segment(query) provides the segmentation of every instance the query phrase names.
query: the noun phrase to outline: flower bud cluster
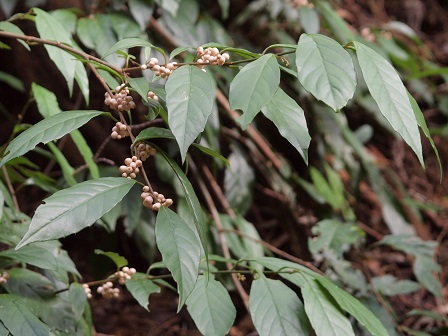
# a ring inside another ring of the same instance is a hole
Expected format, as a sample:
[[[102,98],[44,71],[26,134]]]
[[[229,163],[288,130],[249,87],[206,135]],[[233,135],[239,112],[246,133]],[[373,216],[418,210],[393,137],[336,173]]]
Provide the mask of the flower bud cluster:
[[[299,8],[303,6],[306,6],[310,8],[314,8],[314,5],[307,0],[287,0],[286,2],[292,3],[290,4],[295,8]]]
[[[92,297],[91,290],[88,284],[84,284],[82,285],[86,294],[87,299],[91,299]]]
[[[135,268],[123,267],[122,269],[114,274],[115,278],[118,280],[119,284],[124,285],[126,281],[127,280],[131,279],[132,275],[133,275],[136,273],[136,269]]]
[[[116,139],[119,140],[127,136],[129,136],[129,132],[127,126],[124,124],[120,122],[117,122],[115,126],[112,128],[112,132],[111,135],[112,139]]]
[[[199,58],[196,62],[198,63],[214,65],[223,65],[228,59],[229,61],[230,56],[228,53],[224,53],[221,55],[219,51],[216,47],[212,48],[210,47],[205,49],[202,47],[198,47],[197,50],[197,54]],[[199,65],[198,67],[202,69],[205,66]]]
[[[126,158],[124,161],[125,165],[121,165],[118,170],[122,173],[122,177],[133,178],[137,177],[136,176],[140,171],[140,169],[139,169],[142,165],[142,161],[137,158],[137,156],[132,156],[132,158]]]
[[[153,210],[157,211],[163,206],[169,207],[173,204],[173,200],[169,198],[165,198],[165,196],[154,191],[151,195],[148,185],[143,187],[143,193],[142,191],[141,197],[143,200],[143,204],[144,206]]]
[[[107,299],[118,298],[120,294],[120,292],[119,288],[113,288],[113,283],[109,281],[102,285],[97,288],[97,293],[102,295],[103,297]]]
[[[150,99],[158,101],[158,97],[154,92],[150,91],[147,94],[148,99]]]
[[[9,279],[9,273],[5,271],[0,275],[0,284],[6,284],[8,279]]]
[[[136,107],[135,103],[133,102],[133,98],[129,94],[129,89],[124,85],[126,84],[122,84],[116,87],[115,92],[116,92],[112,97],[107,91],[105,94],[105,104],[111,108],[118,111],[127,111]]]
[[[141,70],[145,70],[148,68],[154,72],[156,76],[160,76],[164,78],[168,77],[172,72],[174,70],[177,68],[176,62],[172,62],[168,63],[165,65],[159,65],[158,63],[158,59],[156,58],[152,58],[145,64],[141,65]]]
[[[136,146],[136,155],[141,161],[145,161],[146,159],[152,155],[154,155],[157,153],[156,149],[149,145],[142,142],[139,142]]]

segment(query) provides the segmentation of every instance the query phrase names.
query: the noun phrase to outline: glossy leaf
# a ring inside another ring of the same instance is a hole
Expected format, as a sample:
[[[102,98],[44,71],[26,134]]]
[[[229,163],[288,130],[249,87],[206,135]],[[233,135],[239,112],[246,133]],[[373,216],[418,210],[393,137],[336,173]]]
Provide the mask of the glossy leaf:
[[[196,325],[203,335],[217,336],[222,335],[227,335],[236,317],[236,310],[226,289],[220,282],[211,277],[207,278],[206,276],[199,276],[196,284],[186,302],[188,311],[193,319]]]
[[[155,284],[151,280],[147,279],[145,274],[141,273],[136,273],[130,279],[125,282],[126,287],[131,294],[143,308],[149,311],[148,304],[149,306],[149,296],[154,293],[160,293],[160,287]]]
[[[417,121],[406,90],[397,72],[388,61],[372,49],[359,42],[353,42],[356,49],[356,53],[363,76],[369,90],[372,96],[378,105],[381,112],[388,121],[394,130],[399,133],[406,143],[410,146],[417,156],[422,166],[424,166],[422,147],[419,134]]]
[[[163,261],[171,273],[178,286],[179,300],[178,311],[181,309],[194,287],[198,277],[200,259],[201,255],[201,245],[195,234],[181,217],[171,210],[162,206],[157,215],[155,232],[157,245],[163,258]]]
[[[270,101],[277,89],[280,81],[280,69],[274,54],[267,54],[244,66],[231,82],[230,87],[230,105],[231,109],[238,109],[242,110],[243,114],[238,120],[242,128],[245,129],[249,123],[253,120],[260,110]]]
[[[50,336],[50,328],[38,319],[36,315],[29,309],[27,304],[23,301],[18,296],[9,294],[0,294],[0,320],[9,331],[13,335],[42,336]]]
[[[161,53],[164,54],[164,50],[160,48],[155,46],[151,43],[143,39],[139,38],[135,38],[131,37],[132,38],[126,38],[119,41],[114,44],[110,49],[105,52],[102,56],[104,58],[115,53],[119,50],[122,50],[135,47],[149,47],[153,48],[157,50]]]
[[[298,79],[305,89],[336,111],[344,107],[354,94],[356,86],[356,75],[350,54],[338,43],[334,40],[326,36],[318,34],[312,35],[302,34],[299,40],[296,52],[296,62],[298,73]]]
[[[211,76],[195,66],[182,66],[171,74],[168,79],[165,86],[167,97],[168,119],[170,128],[174,135],[179,145],[182,161],[185,161],[187,149],[204,129],[208,118],[212,112],[215,96],[215,92],[216,84],[212,76]]]
[[[339,307],[335,306],[331,297],[315,280],[309,277],[305,277],[305,282],[301,290],[307,315],[314,330],[317,336],[353,336],[355,335],[350,322],[340,311]]]
[[[128,192],[135,182],[134,180],[122,178],[114,178],[110,177],[87,181],[57,192],[45,200],[45,204],[38,207],[32,220],[28,231],[16,248],[17,249],[30,243],[37,241],[43,241],[61,238],[71,234],[76,233],[91,225],[103,215],[114,207]]]
[[[82,284],[74,282],[70,284],[69,289],[69,295],[71,307],[76,321],[79,321],[83,315],[85,306],[87,302],[87,298],[85,290]]]
[[[201,242],[206,258],[208,258],[207,245],[207,233],[206,222],[204,214],[198,199],[192,186],[190,182],[183,172],[174,160],[170,157],[163,151],[158,147],[158,152],[160,153],[170,166],[174,172],[180,183],[182,188],[183,193],[189,209],[191,213],[191,218],[192,218]]]
[[[309,330],[308,326],[301,323],[299,316],[304,316],[304,311],[303,304],[292,290],[280,281],[269,279],[261,274],[258,279],[253,281],[250,292],[249,305],[249,310],[255,327],[260,336],[265,336],[276,335],[280,336],[301,335],[305,336],[309,335]]]
[[[106,256],[107,257],[112,261],[114,262],[118,270],[119,269],[128,265],[128,263],[127,259],[115,252],[106,252],[99,249],[95,249],[95,254],[102,255]]]
[[[80,127],[86,123],[91,119],[103,113],[104,112],[98,111],[81,110],[79,111],[70,111],[57,114],[41,121],[23,132],[9,143],[5,151],[6,154],[0,162],[0,166],[4,165],[7,162],[28,152],[41,142],[45,144],[50,141],[58,139],[70,132]]]
[[[303,109],[298,105],[296,101],[287,95],[282,89],[278,88],[271,100],[262,109],[263,114],[274,123],[282,136],[290,142],[304,159],[307,164],[308,162],[308,150],[311,139],[309,134]]]

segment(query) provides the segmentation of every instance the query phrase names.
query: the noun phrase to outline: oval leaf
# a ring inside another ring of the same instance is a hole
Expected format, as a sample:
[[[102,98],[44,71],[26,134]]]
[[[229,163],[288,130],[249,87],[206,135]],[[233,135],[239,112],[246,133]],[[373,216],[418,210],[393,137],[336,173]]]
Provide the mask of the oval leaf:
[[[80,127],[86,123],[91,119],[103,113],[100,111],[78,110],[80,111],[70,111],[54,115],[43,120],[26,130],[10,142],[5,151],[6,154],[0,162],[0,167],[10,160],[18,157],[28,152],[41,142],[45,144],[53,140],[59,139],[66,134]]]
[[[296,62],[298,73],[298,78],[303,87],[319,100],[321,100],[336,111],[344,107],[354,94],[356,86],[356,75],[350,54],[336,41],[323,35],[317,34],[312,35],[302,34],[299,40],[296,52]]]
[[[30,243],[37,241],[43,241],[61,238],[80,231],[85,228],[91,225],[98,219],[113,208],[128,192],[135,182],[133,179],[107,177],[84,182],[63,190],[57,192],[45,200],[45,204],[38,207],[32,220],[28,231],[16,248],[17,249]]]
[[[303,109],[297,104],[295,100],[288,96],[282,89],[278,88],[278,89],[272,98],[266,106],[262,108],[263,114],[274,123],[282,136],[290,142],[304,159],[307,164],[308,162],[308,150],[311,139],[309,134]]]
[[[148,311],[149,299],[150,294],[156,293],[160,293],[160,287],[153,283],[151,280],[147,279],[145,274],[140,273],[136,273],[130,279],[125,282],[126,287],[128,290],[141,306]]]
[[[280,70],[277,60],[273,54],[267,54],[245,66],[235,77],[231,83],[229,92],[231,109],[239,109],[243,111],[243,115],[238,120],[244,130],[249,123],[253,120],[258,113],[271,99],[276,91],[280,81]]]
[[[17,296],[9,294],[0,294],[0,320],[9,331],[13,335],[42,336],[46,336],[50,335],[50,329],[47,325],[40,321],[36,315],[29,309],[27,304],[25,303]]]
[[[215,96],[215,92],[216,84],[213,77],[203,71],[195,66],[182,66],[171,74],[168,79],[165,87],[167,100],[168,116],[169,125],[179,145],[182,161],[185,160],[187,149],[204,129],[208,118],[212,112]]]
[[[58,263],[55,257],[51,252],[44,248],[38,245],[31,245],[23,248],[19,251],[12,249],[7,250],[0,252],[0,257],[6,257],[45,269],[56,270],[58,266]]]
[[[161,207],[157,215],[155,231],[157,245],[163,257],[163,261],[172,274],[173,278],[178,283],[179,302],[178,311],[181,309],[194,287],[198,276],[199,267],[201,252],[201,245],[195,234],[181,217],[171,210],[165,207]]]
[[[124,50],[129,48],[138,47],[150,47],[155,49],[161,53],[163,56],[164,54],[164,50],[160,48],[155,46],[149,42],[140,38],[126,38],[121,40],[116,43],[108,50],[102,55],[102,59],[110,55],[115,53],[119,50]]]
[[[295,293],[288,287],[280,281],[266,278],[264,275],[260,275],[259,279],[253,281],[250,293],[249,304],[249,308],[253,323],[260,336],[266,335],[287,336],[293,335],[298,336],[302,335],[304,336],[309,335],[309,330],[307,323],[303,323],[300,317],[305,316],[303,305]]]
[[[196,325],[202,334],[211,336],[216,335],[227,335],[236,317],[236,310],[232,302],[229,294],[225,288],[221,283],[210,276],[208,279],[206,276],[201,275],[186,302],[188,311],[195,322]]]
[[[410,146],[417,156],[422,166],[424,166],[421,141],[417,121],[406,90],[397,72],[389,62],[372,49],[359,42],[353,42],[359,63],[364,79],[371,94],[378,105],[381,112],[388,121],[394,130],[399,133],[406,143]]]
[[[70,284],[69,289],[69,295],[71,307],[76,321],[79,321],[84,313],[84,311],[87,301],[87,297],[86,292],[82,284],[74,282],[74,283]]]
[[[119,269],[123,267],[128,265],[128,262],[126,258],[122,256],[115,252],[106,252],[99,249],[95,249],[94,252],[99,255],[103,255],[107,257],[113,262],[114,262],[117,267],[117,269]]]

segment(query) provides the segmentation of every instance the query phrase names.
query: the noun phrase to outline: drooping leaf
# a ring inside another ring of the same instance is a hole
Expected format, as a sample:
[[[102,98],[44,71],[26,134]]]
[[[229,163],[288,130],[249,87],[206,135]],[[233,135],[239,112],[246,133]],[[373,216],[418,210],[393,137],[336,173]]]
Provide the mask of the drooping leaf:
[[[212,336],[227,335],[236,317],[236,310],[226,289],[220,282],[211,277],[207,278],[206,276],[200,275],[194,288],[186,302],[188,311],[195,322],[196,325],[202,334]]]
[[[260,110],[270,101],[277,89],[280,81],[280,70],[277,60],[273,54],[267,54],[243,67],[241,71],[235,76],[230,85],[230,105],[231,109],[238,109],[242,110],[243,114],[238,120],[242,128],[245,129],[249,123],[253,120]]]
[[[350,54],[338,43],[334,40],[326,36],[318,34],[310,35],[306,34],[302,34],[299,40],[296,52],[296,62],[298,73],[298,79],[305,89],[336,111],[344,107],[353,96],[356,86],[356,75]]]
[[[1,21],[0,24],[0,30],[17,34],[21,35],[25,35],[25,34],[19,27],[12,23],[8,21]],[[29,45],[24,41],[19,39],[16,40],[20,43],[29,51],[31,50]]]
[[[315,5],[316,10],[321,14],[326,22],[331,28],[332,31],[337,37],[341,43],[346,43],[353,40],[355,38],[355,34],[351,31],[346,22],[331,6],[328,2],[318,1]]]
[[[307,34],[316,34],[319,32],[320,28],[320,21],[319,16],[317,12],[314,8],[310,8],[309,6],[300,6],[299,9],[300,23],[304,30]]]
[[[147,26],[149,21],[152,16],[154,10],[154,6],[150,3],[144,0],[129,0],[129,9],[135,20],[139,25],[140,26],[140,30],[144,31]]]
[[[53,283],[46,277],[39,273],[30,270],[25,268],[13,268],[8,271],[10,276],[7,283],[2,285],[8,293],[22,295],[20,296],[30,298],[34,299],[37,298],[52,297],[54,294],[55,287]]]
[[[26,246],[19,250],[10,249],[0,252],[0,257],[4,257],[9,258],[23,262],[32,265],[45,269],[55,270],[58,264],[56,259],[53,254],[49,251],[43,248],[37,244]]]
[[[71,307],[76,321],[79,321],[83,315],[85,306],[87,302],[87,298],[85,290],[82,284],[74,282],[70,284],[69,289],[69,295]]]
[[[19,296],[8,294],[0,294],[0,320],[3,324],[10,332],[13,335],[46,336],[50,336],[50,328],[42,322],[36,316],[20,298]]]
[[[0,162],[0,167],[12,159],[20,156],[26,153],[30,150],[34,148],[37,144],[41,142],[45,144],[50,141],[58,139],[70,132],[80,127],[86,123],[91,119],[105,112],[97,111],[81,110],[79,111],[69,111],[57,114],[41,121],[23,132],[9,143],[5,151],[6,154]]]
[[[334,301],[324,289],[313,279],[309,277],[305,277],[305,282],[301,292],[303,297],[306,313],[317,336],[346,336],[355,335],[350,322],[342,313],[338,307],[334,305]]]
[[[95,249],[95,254],[103,255],[107,257],[112,261],[114,262],[118,270],[119,269],[128,265],[128,262],[126,258],[122,256],[115,252],[106,252],[99,249]]]
[[[51,91],[33,82],[31,87],[34,98],[36,101],[39,113],[45,118],[50,117],[63,111],[60,108],[55,94]]]
[[[179,300],[178,311],[181,309],[194,287],[198,277],[199,267],[201,252],[201,245],[195,234],[181,217],[171,210],[165,207],[161,207],[157,215],[155,232],[157,245],[163,257],[163,261],[171,273],[178,286]]]
[[[154,293],[160,293],[160,287],[155,284],[151,280],[146,277],[146,274],[140,273],[136,273],[130,279],[125,282],[126,287],[131,294],[143,308],[149,311],[148,304],[149,306],[149,296]]]
[[[302,303],[293,291],[279,280],[274,280],[266,278],[263,274],[260,274],[258,279],[253,281],[250,292],[249,305],[249,310],[255,327],[260,336],[268,336],[272,335],[285,336],[295,335],[298,336],[302,335],[304,336],[309,335],[309,327],[308,323],[302,323],[306,317]]]
[[[98,219],[116,205],[128,192],[135,182],[134,180],[122,178],[116,178],[108,177],[87,181],[57,192],[45,200],[45,204],[38,207],[32,220],[28,231],[16,248],[17,249],[30,243],[37,241],[43,241],[61,238],[79,231],[91,225]]]
[[[0,71],[0,82],[4,82],[12,88],[16,90],[24,93],[25,92],[25,88],[22,80],[21,80],[15,76],[12,75],[6,72]]]
[[[381,293],[385,295],[390,296],[405,294],[408,294],[417,290],[421,288],[419,284],[413,281],[409,280],[399,280],[391,275],[387,274],[385,275],[372,278],[372,282],[376,289]]]
[[[441,271],[441,266],[432,259],[434,258],[430,257],[421,255],[417,255],[414,263],[413,270],[416,277],[419,282],[434,295],[439,298],[442,298],[442,286],[440,282],[433,274]]]
[[[79,151],[89,169],[90,174],[93,179],[99,178],[100,176],[99,170],[98,166],[94,160],[94,156],[92,151],[86,140],[79,130],[75,130],[69,133],[72,139]]]
[[[170,128],[174,135],[179,145],[182,161],[185,161],[187,149],[204,129],[208,118],[212,112],[215,95],[215,89],[216,85],[213,77],[203,71],[195,66],[182,66],[171,74],[168,79],[165,86],[167,97],[168,119]]]
[[[207,241],[207,231],[206,227],[204,214],[198,199],[190,182],[183,172],[174,160],[158,147],[158,152],[160,153],[170,166],[176,175],[181,185],[184,195],[186,201],[189,209],[191,213],[191,217],[193,221],[200,239],[204,253],[205,253],[206,259],[208,258]]]
[[[119,41],[114,44],[110,49],[105,52],[102,56],[104,58],[112,54],[113,54],[119,50],[122,50],[134,47],[149,47],[153,48],[157,50],[161,53],[164,54],[164,50],[160,48],[155,46],[151,43],[146,40],[139,38],[132,37],[130,38],[126,38]]]
[[[54,155],[56,160],[61,168],[63,175],[64,178],[68,185],[71,186],[75,185],[77,182],[75,178],[74,179],[75,170],[70,164],[62,152],[54,143],[50,142],[47,145],[51,151]]]
[[[262,109],[263,114],[275,124],[281,135],[287,139],[296,149],[304,159],[307,164],[308,162],[308,150],[311,139],[308,130],[304,112],[297,102],[287,95],[282,89],[278,88],[271,100]]]
[[[417,156],[422,166],[424,167],[422,148],[417,121],[406,90],[397,72],[389,62],[372,49],[359,42],[353,42],[356,49],[356,53],[363,76],[369,90],[372,96],[378,105],[381,112],[396,132],[400,134],[404,141],[410,146]]]

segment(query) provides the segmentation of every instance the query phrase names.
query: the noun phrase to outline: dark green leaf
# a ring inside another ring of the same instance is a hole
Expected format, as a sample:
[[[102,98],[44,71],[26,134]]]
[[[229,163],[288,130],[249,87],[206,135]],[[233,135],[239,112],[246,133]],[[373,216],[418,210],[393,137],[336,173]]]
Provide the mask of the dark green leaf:
[[[61,168],[64,178],[68,185],[71,186],[75,185],[77,182],[75,178],[74,179],[75,170],[70,164],[64,155],[54,143],[50,142],[47,145],[51,151],[54,155],[56,160]]]
[[[186,302],[188,311],[195,322],[196,325],[203,335],[217,336],[222,335],[226,335],[229,331],[236,317],[236,310],[227,291],[223,285],[212,277],[201,276],[199,276],[196,284]]]
[[[372,96],[377,103],[381,112],[388,121],[394,130],[399,133],[406,143],[410,146],[417,156],[422,166],[424,167],[422,148],[417,121],[406,90],[397,72],[389,62],[372,49],[359,42],[353,42],[356,49],[356,53],[363,76],[366,83]]]
[[[0,162],[0,166],[4,165],[7,162],[26,153],[35,147],[38,143],[42,142],[45,144],[50,141],[58,139],[70,132],[80,127],[86,123],[91,119],[103,113],[104,112],[98,111],[81,110],[79,111],[71,111],[60,113],[39,122],[30,128],[26,130],[13,140],[10,142],[5,151],[6,154]]]
[[[108,50],[101,56],[104,58],[115,53],[119,50],[122,50],[135,47],[149,47],[153,48],[157,50],[164,55],[164,51],[160,48],[155,46],[149,42],[140,38],[126,38],[117,42]]]
[[[230,85],[230,105],[231,109],[239,109],[243,111],[243,115],[238,120],[244,130],[249,123],[253,120],[260,110],[270,101],[277,89],[280,81],[280,70],[277,60],[273,54],[266,54],[243,67],[241,71],[235,76]]]
[[[39,113],[45,118],[50,117],[63,111],[60,108],[55,94],[51,91],[41,86],[36,83],[32,83],[31,87],[34,98],[36,101]]]
[[[417,290],[421,288],[419,284],[413,281],[409,280],[399,280],[393,276],[388,274],[372,278],[372,283],[378,291],[385,295],[390,296],[405,294],[408,294]]]
[[[271,100],[262,109],[263,114],[275,124],[281,135],[287,139],[296,149],[304,159],[307,164],[308,162],[308,150],[311,139],[309,135],[304,112],[301,107],[297,104],[295,100],[288,96],[282,89],[278,88]]]
[[[16,90],[21,92],[25,92],[25,88],[23,82],[18,78],[8,73],[1,71],[0,72],[0,82],[4,82],[12,88],[16,89]]]
[[[85,290],[82,284],[74,282],[74,283],[70,284],[69,291],[69,295],[71,307],[76,321],[79,321],[83,315],[85,306],[87,302],[87,298]]]
[[[17,249],[23,246],[36,241],[43,241],[56,239],[64,237],[70,234],[78,232],[84,228],[89,226],[111,209],[126,195],[135,182],[134,180],[122,178],[114,178],[110,177],[87,181],[57,192],[45,200],[45,204],[38,207],[30,225],[30,228],[16,248]]]
[[[215,89],[216,85],[213,77],[203,71],[195,66],[182,66],[171,74],[168,79],[165,88],[167,97],[168,119],[170,128],[174,135],[179,145],[182,161],[185,161],[187,149],[204,129],[208,118],[212,112],[215,96]]]
[[[21,249],[17,251],[13,249],[11,249],[0,252],[0,257],[5,257],[9,258],[23,262],[45,269],[55,270],[58,264],[56,259],[51,252],[39,246],[39,244],[35,244],[26,246]]]
[[[298,74],[298,78],[303,87],[317,98],[325,103],[336,111],[344,107],[353,96],[356,86],[356,75],[350,54],[338,43],[334,40],[326,36],[318,34],[312,35],[302,34],[298,43],[296,54],[296,62]]]
[[[114,262],[117,267],[117,269],[119,269],[123,267],[128,265],[128,263],[127,259],[117,253],[113,252],[106,252],[99,249],[95,249],[95,251],[94,251],[96,254],[103,255],[107,257]]]
[[[125,282],[126,287],[128,290],[141,306],[148,311],[149,311],[148,307],[149,303],[149,296],[154,293],[160,293],[160,287],[153,283],[151,280],[147,279],[145,274],[141,273],[136,273],[130,279]]]

